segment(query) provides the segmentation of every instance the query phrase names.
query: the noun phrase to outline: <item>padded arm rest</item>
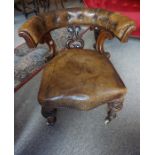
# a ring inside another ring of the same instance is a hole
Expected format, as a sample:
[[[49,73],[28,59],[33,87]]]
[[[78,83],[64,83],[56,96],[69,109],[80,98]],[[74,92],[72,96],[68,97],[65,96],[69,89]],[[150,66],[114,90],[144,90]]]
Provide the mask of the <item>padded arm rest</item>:
[[[33,17],[26,21],[20,28],[18,32],[20,37],[23,37],[26,41],[26,42],[30,48],[32,48],[36,47],[39,42],[42,42],[43,36],[45,35],[46,31],[46,26],[44,22],[41,17],[37,16],[33,16]]]
[[[135,22],[127,17],[115,12],[116,13],[111,14],[109,17],[109,21],[111,21],[110,31],[114,33],[114,34],[121,42],[125,42],[127,41],[129,36],[132,32],[133,31],[136,29]]]

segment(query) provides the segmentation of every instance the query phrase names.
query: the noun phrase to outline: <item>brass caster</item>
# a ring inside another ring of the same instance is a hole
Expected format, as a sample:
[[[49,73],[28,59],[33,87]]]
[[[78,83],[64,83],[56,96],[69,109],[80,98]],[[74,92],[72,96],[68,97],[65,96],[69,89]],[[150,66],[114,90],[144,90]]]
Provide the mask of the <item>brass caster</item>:
[[[105,125],[109,124],[112,120],[116,118],[116,116],[117,116],[115,112],[109,111],[107,117],[105,119],[105,123],[104,121]]]

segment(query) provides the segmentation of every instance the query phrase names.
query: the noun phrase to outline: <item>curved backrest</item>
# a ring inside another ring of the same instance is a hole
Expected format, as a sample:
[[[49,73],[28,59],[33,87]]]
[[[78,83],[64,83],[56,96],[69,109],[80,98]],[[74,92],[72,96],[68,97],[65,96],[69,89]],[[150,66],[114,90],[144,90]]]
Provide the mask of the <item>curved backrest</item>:
[[[66,27],[70,25],[84,25],[97,26],[108,31],[109,31],[115,36],[122,42],[125,42],[128,37],[128,36],[135,28],[135,22],[127,17],[122,15],[121,14],[108,11],[102,9],[98,9],[78,8],[70,8],[68,9],[64,9],[50,12],[42,14],[38,16],[34,16],[23,24],[19,30],[19,35],[25,38],[27,42],[32,42],[28,44],[33,44],[37,45],[38,43],[42,42],[43,36],[48,33],[48,32],[57,28]]]

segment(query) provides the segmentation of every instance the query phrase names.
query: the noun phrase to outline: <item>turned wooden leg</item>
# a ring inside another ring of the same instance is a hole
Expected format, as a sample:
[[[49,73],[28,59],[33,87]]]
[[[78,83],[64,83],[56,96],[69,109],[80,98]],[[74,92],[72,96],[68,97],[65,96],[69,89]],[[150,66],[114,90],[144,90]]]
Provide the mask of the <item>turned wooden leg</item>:
[[[124,99],[122,98],[118,99],[117,99],[113,101],[108,103],[108,108],[107,117],[105,119],[105,124],[108,124],[112,119],[116,118],[117,114],[117,112],[121,110],[123,106],[123,103]]]
[[[47,120],[47,125],[52,126],[56,123],[56,117],[57,109],[54,109],[50,110],[52,109],[49,110],[48,108],[44,107],[43,106],[41,112],[44,118],[45,117]]]

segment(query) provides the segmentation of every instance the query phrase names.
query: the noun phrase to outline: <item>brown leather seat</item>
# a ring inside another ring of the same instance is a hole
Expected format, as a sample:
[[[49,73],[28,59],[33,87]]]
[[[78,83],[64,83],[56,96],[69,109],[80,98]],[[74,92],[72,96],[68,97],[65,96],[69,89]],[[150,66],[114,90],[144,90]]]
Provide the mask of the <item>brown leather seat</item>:
[[[41,104],[48,102],[53,108],[60,107],[74,107],[82,110],[86,110],[94,108],[102,103],[105,103],[110,100],[118,98],[122,96],[126,93],[126,89],[122,81],[111,63],[105,55],[100,55],[97,51],[89,50],[74,49],[70,49],[62,52],[58,55],[51,61],[47,65],[44,70],[40,89],[38,98]]]

